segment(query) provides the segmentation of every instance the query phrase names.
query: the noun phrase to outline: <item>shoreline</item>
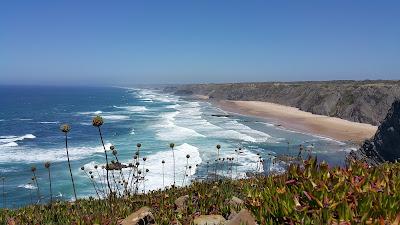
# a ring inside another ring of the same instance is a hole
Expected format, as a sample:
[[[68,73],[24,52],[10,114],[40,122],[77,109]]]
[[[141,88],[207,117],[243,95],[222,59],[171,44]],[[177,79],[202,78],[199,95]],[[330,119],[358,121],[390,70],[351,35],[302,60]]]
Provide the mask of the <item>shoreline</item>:
[[[275,103],[255,101],[240,101],[221,100],[217,101],[208,101],[210,102],[223,110],[229,112],[243,115],[256,117],[267,120],[290,130],[331,138],[338,141],[360,144],[365,140],[371,138],[375,133],[378,127],[368,124],[354,122],[334,117],[313,114],[309,112],[302,111],[297,108],[288,106],[280,105]]]

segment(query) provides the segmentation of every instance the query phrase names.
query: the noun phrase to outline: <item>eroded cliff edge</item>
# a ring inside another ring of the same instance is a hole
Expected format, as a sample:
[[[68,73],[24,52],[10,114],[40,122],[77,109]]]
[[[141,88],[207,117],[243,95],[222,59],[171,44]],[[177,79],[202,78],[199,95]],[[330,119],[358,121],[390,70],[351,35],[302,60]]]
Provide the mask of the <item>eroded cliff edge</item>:
[[[302,110],[316,114],[341,118],[356,122],[367,123],[374,125],[379,125],[384,118],[391,105],[396,99],[400,99],[400,81],[323,81],[321,82],[279,82],[257,83],[241,83],[219,84],[199,84],[168,86],[163,90],[183,95],[196,94],[209,96],[210,99],[221,100],[236,100],[263,101],[276,103],[289,106],[296,107]]]
[[[361,147],[357,151],[353,151],[348,155],[348,159],[352,159],[365,161],[371,165],[375,165],[385,161],[393,162],[396,160],[400,160],[400,101],[395,101],[392,105],[387,114],[385,118],[379,127],[374,137],[370,140],[366,140]]]

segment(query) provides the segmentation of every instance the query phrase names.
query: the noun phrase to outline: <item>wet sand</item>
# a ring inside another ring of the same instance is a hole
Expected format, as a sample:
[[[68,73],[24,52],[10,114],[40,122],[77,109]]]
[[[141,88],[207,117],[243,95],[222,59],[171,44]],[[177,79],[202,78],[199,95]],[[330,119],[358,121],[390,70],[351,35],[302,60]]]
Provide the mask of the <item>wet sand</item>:
[[[217,106],[226,111],[239,114],[258,117],[272,121],[279,126],[282,126],[289,129],[301,132],[309,133],[331,138],[336,140],[356,143],[360,143],[366,139],[371,138],[375,133],[378,127],[368,124],[353,122],[338,118],[313,114],[308,112],[302,111],[297,108],[267,102],[251,101],[232,101],[222,100],[214,102]]]

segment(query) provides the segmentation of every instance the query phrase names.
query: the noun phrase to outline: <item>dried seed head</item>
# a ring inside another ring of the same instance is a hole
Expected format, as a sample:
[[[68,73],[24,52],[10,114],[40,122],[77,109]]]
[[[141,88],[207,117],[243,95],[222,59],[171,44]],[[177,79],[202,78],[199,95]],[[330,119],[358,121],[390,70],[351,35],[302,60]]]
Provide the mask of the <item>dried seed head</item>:
[[[94,168],[97,169],[98,167],[98,165],[95,165]]]
[[[82,165],[81,170],[84,170],[84,166],[83,167]]]
[[[46,162],[44,166],[46,167],[44,168],[48,168],[46,169],[50,168],[50,162]]]
[[[91,175],[91,179],[95,178],[93,177],[95,176]]]
[[[141,164],[138,162],[136,162],[136,166],[139,166]]]
[[[32,166],[31,169],[32,172],[35,172],[36,171],[36,167],[34,166]]]
[[[137,143],[136,147],[137,146],[139,149],[141,147],[141,143]]]
[[[166,161],[162,160],[162,164],[166,163],[164,162]]]
[[[115,148],[114,144],[113,146],[112,144],[110,147],[110,150],[114,150]]]
[[[71,129],[71,128],[68,124],[64,124],[60,126],[60,130],[65,133],[68,133]]]
[[[89,174],[92,174],[92,171],[89,171]]]
[[[92,121],[92,125],[96,127],[98,127],[102,126],[104,122],[102,117],[100,116],[95,116]]]
[[[174,143],[170,143],[169,145],[171,149],[172,148],[173,149],[175,145]]]
[[[191,157],[190,156],[188,153],[186,156],[187,159]]]
[[[149,169],[146,169],[146,172],[149,172]]]
[[[115,157],[117,154],[117,150],[113,150],[112,153]]]
[[[146,161],[148,159],[145,157],[144,156],[143,161]]]
[[[219,150],[221,147],[221,145],[219,143],[217,146],[216,144],[216,148]]]

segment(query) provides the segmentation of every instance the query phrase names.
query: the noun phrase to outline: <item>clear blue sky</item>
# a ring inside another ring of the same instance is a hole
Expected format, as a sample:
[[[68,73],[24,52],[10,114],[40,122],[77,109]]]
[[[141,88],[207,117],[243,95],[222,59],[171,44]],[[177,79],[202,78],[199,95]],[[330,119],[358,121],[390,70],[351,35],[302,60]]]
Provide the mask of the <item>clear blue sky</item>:
[[[0,84],[97,84],[124,85],[142,83],[176,83],[313,80],[346,79],[400,79],[400,1],[335,0],[329,1],[283,1],[219,0],[105,1],[93,0],[45,1],[37,0],[31,1],[5,0],[0,2]]]

